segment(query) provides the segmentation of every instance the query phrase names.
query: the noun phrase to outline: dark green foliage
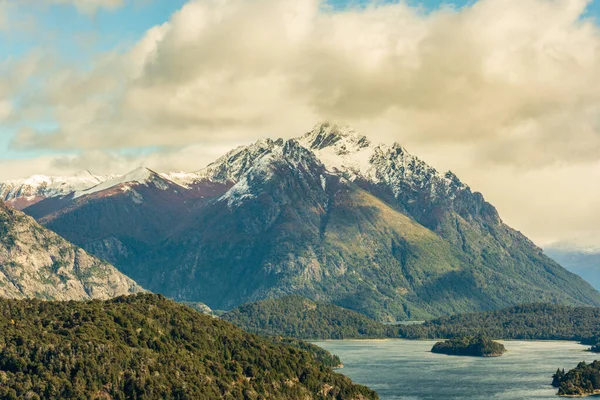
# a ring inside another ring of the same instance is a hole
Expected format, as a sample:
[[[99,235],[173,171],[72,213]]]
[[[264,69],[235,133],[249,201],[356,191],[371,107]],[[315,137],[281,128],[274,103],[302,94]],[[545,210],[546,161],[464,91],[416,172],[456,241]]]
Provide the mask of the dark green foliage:
[[[560,385],[560,382],[564,376],[565,374],[565,372],[564,367],[561,371],[560,368],[559,368],[553,376],[552,386],[557,387],[561,386]]]
[[[247,331],[269,336],[276,335],[306,339],[339,339],[362,338],[380,338],[386,336],[386,327],[362,314],[330,304],[315,302],[297,295],[291,295],[282,298],[249,303],[223,315],[222,319],[231,322]]]
[[[584,362],[579,363],[577,367],[565,374],[564,371],[558,370],[556,374],[553,377],[553,385],[559,388],[558,394],[565,396],[583,396],[593,394],[600,390],[600,361],[595,361],[589,365]]]
[[[277,299],[246,304],[224,315],[223,318],[249,331],[266,335],[276,335],[294,337],[302,339],[329,339],[390,338],[422,339],[451,338],[482,335],[499,339],[572,340],[580,340],[585,344],[593,346],[600,343],[600,339],[596,335],[600,333],[600,308],[584,307],[574,307],[544,304],[524,305],[491,312],[464,314],[438,319],[415,325],[385,325],[360,314],[334,305],[315,302],[299,296],[293,295]]]
[[[506,352],[505,347],[501,344],[481,336],[476,337],[465,337],[452,339],[445,341],[436,343],[431,350],[434,353],[462,356],[478,356],[482,357],[499,356]]]
[[[338,356],[334,355],[318,346],[312,344],[301,340],[292,338],[272,337],[271,340],[275,343],[279,344],[283,344],[295,347],[308,352],[318,361],[326,366],[334,368],[338,368],[343,364]]]
[[[520,306],[489,312],[465,314],[442,318],[430,321],[421,325],[403,326],[394,327],[396,333],[389,335],[405,338],[453,338],[467,336],[480,335],[500,339],[545,340],[581,340],[591,337],[600,333],[600,308],[588,307],[574,307],[544,304],[533,304]]]
[[[70,302],[45,302],[37,300],[0,300],[0,398],[93,399],[295,399],[303,398],[326,399],[376,399],[377,395],[367,388],[353,384],[350,380],[316,361],[311,354],[283,343],[277,344],[243,331],[227,323],[202,314],[158,295],[140,294],[106,301]]]

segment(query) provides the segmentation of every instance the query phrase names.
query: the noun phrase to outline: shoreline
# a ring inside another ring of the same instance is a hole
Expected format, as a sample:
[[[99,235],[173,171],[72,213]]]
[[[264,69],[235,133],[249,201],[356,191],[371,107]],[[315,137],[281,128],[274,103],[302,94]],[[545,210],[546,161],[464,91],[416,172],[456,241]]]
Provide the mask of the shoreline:
[[[580,398],[591,397],[600,396],[600,390],[596,390],[592,393],[585,394],[579,395],[560,395],[558,394],[559,397],[570,398]]]
[[[343,342],[347,341],[360,342],[379,342],[396,341],[419,342],[425,342],[438,341],[451,340],[447,338],[427,339],[417,339],[395,338],[350,338],[348,339],[299,339],[310,343],[321,342]],[[589,345],[581,344],[579,340],[564,339],[493,339],[491,340],[502,342],[539,342],[550,343],[554,342],[563,343],[567,342],[574,343],[589,347]],[[581,350],[584,351],[589,352],[589,350]],[[600,353],[597,353],[600,357]]]

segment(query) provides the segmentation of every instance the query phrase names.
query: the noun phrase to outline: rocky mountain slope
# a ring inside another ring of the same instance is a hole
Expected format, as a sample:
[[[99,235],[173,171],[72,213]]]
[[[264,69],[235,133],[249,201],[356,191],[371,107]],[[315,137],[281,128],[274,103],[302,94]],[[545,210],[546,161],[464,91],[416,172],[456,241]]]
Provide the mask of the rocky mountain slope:
[[[44,200],[25,210],[46,225],[86,249],[110,261],[143,286],[181,300],[202,302],[214,309],[229,309],[245,302],[294,293],[359,311],[379,320],[418,319],[470,311],[489,310],[522,303],[545,302],[578,305],[600,305],[600,295],[584,281],[559,266],[528,239],[502,222],[496,209],[451,173],[441,174],[398,145],[376,145],[350,129],[322,123],[300,138],[291,140],[264,140],[233,150],[197,173],[153,175],[152,183],[101,185],[103,190]]]
[[[63,300],[105,299],[142,290],[137,284],[110,265],[88,254],[47,229],[36,223],[34,219],[16,210],[8,208],[0,201],[0,297],[17,298],[32,298]]]

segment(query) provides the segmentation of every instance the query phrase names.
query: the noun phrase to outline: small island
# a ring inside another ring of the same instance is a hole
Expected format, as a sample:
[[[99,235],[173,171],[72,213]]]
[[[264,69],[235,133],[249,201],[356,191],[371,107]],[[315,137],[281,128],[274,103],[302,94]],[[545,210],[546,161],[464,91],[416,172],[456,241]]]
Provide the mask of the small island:
[[[467,337],[457,338],[436,343],[430,352],[441,354],[460,356],[487,357],[497,357],[503,355],[506,351],[505,347],[499,343],[479,335],[478,337]]]
[[[582,397],[600,394],[600,361],[595,361],[590,364],[583,362],[579,363],[576,368],[565,373],[564,368],[561,372],[559,368],[554,375],[552,385],[558,388],[558,395],[566,397]]]

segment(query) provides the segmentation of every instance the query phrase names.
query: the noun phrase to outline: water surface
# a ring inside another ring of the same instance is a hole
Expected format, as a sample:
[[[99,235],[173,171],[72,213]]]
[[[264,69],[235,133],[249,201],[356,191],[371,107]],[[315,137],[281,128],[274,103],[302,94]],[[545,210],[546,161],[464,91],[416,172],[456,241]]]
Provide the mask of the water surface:
[[[590,362],[596,359],[600,359],[600,355],[583,351],[590,347],[575,342],[533,341],[502,341],[508,351],[504,356],[492,358],[458,357],[435,354],[429,352],[435,341],[375,340],[365,341],[328,341],[315,343],[340,357],[345,367],[338,371],[351,378],[354,382],[366,385],[378,392],[382,400],[476,399],[548,399],[557,400],[556,391],[550,384],[552,375],[558,367],[568,369],[574,368],[580,361]]]

